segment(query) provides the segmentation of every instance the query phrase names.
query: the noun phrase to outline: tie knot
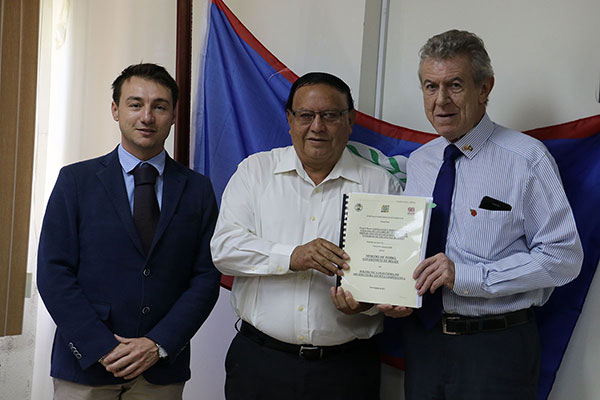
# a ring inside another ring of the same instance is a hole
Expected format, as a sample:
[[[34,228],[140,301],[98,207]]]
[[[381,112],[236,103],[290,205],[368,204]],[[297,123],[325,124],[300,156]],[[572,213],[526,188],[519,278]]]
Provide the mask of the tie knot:
[[[453,161],[457,159],[462,153],[455,145],[451,144],[450,144],[445,148],[444,153],[444,161]]]
[[[135,186],[146,184],[150,184],[154,185],[156,181],[156,177],[158,176],[158,171],[151,164],[145,163],[141,163],[133,170]]]

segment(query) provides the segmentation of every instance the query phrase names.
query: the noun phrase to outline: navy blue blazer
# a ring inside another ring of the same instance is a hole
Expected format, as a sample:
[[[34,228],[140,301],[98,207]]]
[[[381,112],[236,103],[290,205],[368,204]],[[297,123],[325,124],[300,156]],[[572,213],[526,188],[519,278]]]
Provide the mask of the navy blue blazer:
[[[218,213],[214,193],[209,179],[166,157],[161,213],[153,243],[147,258],[143,253],[141,241],[137,234],[128,201],[120,163],[116,149],[107,155],[67,166],[62,168],[48,203],[39,243],[37,281],[40,294],[57,326],[51,360],[51,376],[87,385],[105,385],[125,382],[106,371],[97,361],[119,344],[112,334],[124,337],[148,337],[165,348],[169,355],[142,374],[152,384],[169,384],[190,379],[190,340],[208,316],[218,297],[220,275],[212,263],[209,245]]]

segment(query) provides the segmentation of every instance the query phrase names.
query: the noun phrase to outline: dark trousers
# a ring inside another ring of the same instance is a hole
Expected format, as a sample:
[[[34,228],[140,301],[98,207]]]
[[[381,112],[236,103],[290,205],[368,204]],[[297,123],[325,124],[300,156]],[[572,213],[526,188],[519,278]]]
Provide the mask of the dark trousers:
[[[379,400],[380,372],[380,364],[376,345],[370,340],[361,345],[346,351],[316,360],[309,360],[301,358],[296,355],[278,350],[259,344],[240,333],[234,337],[227,354],[225,363],[226,371],[225,396],[229,400],[320,400]]]
[[[411,316],[404,323],[404,346],[406,353],[405,400],[536,400],[541,355],[538,330],[535,321],[493,332],[483,332],[456,336],[443,334],[440,324],[429,331],[425,330],[418,318]]]

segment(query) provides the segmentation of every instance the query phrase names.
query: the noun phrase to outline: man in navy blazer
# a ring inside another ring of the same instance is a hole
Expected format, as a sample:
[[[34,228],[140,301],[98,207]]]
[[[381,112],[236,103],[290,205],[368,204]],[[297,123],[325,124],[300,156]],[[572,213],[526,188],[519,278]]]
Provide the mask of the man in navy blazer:
[[[37,281],[42,299],[57,325],[52,354],[51,375],[54,379],[55,399],[75,398],[80,399],[112,398],[180,399],[185,381],[190,378],[190,340],[208,316],[218,297],[220,273],[212,265],[209,244],[217,216],[217,207],[211,184],[207,178],[176,163],[165,152],[164,143],[174,122],[178,91],[177,84],[164,68],[154,64],[138,64],[126,68],[113,84],[112,115],[119,124],[122,136],[121,144],[108,155],[67,166],[62,169],[48,203],[40,238]],[[154,235],[146,251],[134,222],[134,180],[132,172],[142,162],[149,164],[159,172],[154,187],[160,213]]]

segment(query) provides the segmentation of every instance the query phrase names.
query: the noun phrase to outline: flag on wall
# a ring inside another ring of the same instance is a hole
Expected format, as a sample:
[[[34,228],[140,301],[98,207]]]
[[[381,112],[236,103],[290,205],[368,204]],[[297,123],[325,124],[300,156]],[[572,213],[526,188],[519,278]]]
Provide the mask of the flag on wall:
[[[253,153],[291,144],[284,107],[292,82],[298,77],[274,56],[246,29],[221,0],[212,0],[209,12],[210,23],[202,57],[197,106],[195,113],[195,142],[193,146],[193,169],[209,176],[219,199],[230,177],[241,160]],[[547,304],[536,313],[542,342],[542,365],[538,398],[544,399],[548,397],[559,366],[582,307],[600,257],[600,213],[595,209],[600,202],[600,115],[562,124],[525,132],[543,141],[556,159],[574,214],[585,252],[584,262],[580,276],[570,284],[556,289]],[[359,112],[349,144],[351,150],[389,170],[400,179],[405,179],[405,159],[415,149],[436,136],[390,124]],[[395,365],[401,365],[401,350],[394,330],[396,321],[388,320],[381,340],[382,360]],[[226,277],[223,284],[230,287],[231,279]]]

